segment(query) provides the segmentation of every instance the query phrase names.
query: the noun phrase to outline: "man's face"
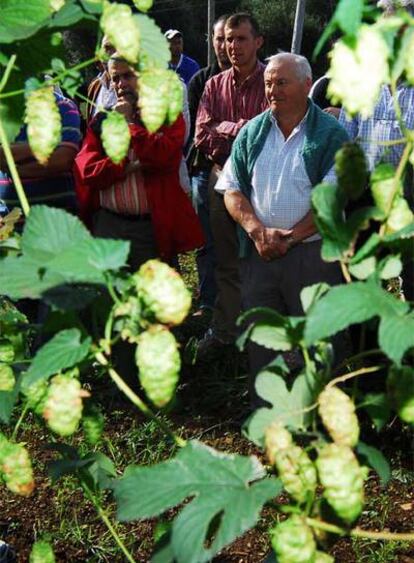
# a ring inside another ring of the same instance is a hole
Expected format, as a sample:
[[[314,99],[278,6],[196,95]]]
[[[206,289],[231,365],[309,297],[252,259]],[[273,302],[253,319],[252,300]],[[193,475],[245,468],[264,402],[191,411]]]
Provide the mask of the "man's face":
[[[238,67],[246,66],[253,63],[257,58],[257,52],[263,44],[263,38],[260,36],[255,38],[250,22],[245,21],[241,23],[238,27],[230,28],[225,25],[225,39],[228,56],[232,65]]]
[[[229,60],[226,49],[225,34],[224,29],[225,25],[225,21],[219,21],[214,27],[212,42],[216,57],[219,62],[222,66],[229,66]]]
[[[297,75],[296,70],[296,65],[294,61],[279,61],[264,73],[265,87],[265,93],[271,110],[274,115],[284,117],[297,114],[299,109],[305,107],[307,103],[307,99],[311,86],[311,79],[300,80]]]
[[[176,57],[176,58],[180,57],[183,52],[183,40],[182,36],[178,35],[174,36],[169,42],[169,46],[172,57]]]
[[[125,100],[135,104],[138,98],[137,89],[137,76],[133,68],[131,67],[124,61],[110,60],[108,64],[108,70],[112,86],[115,90],[118,100]]]

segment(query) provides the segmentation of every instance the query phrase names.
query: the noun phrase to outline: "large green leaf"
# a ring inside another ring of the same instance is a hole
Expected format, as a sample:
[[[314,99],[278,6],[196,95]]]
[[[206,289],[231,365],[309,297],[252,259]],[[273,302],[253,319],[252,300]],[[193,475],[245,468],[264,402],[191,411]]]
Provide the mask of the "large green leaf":
[[[38,31],[42,26],[46,24],[51,15],[52,11],[50,4],[50,0],[1,0],[0,5],[0,37],[1,43],[10,43],[17,40],[29,37]]]
[[[48,342],[39,349],[23,379],[23,386],[27,387],[39,380],[46,379],[62,370],[69,368],[76,365],[84,359],[88,354],[91,342],[89,337],[81,342],[81,332],[77,329],[69,329],[62,331],[56,335]]]
[[[389,420],[391,413],[391,409],[388,397],[386,393],[369,393],[364,395],[364,399],[362,404],[358,405],[358,408],[364,408],[368,413],[377,430],[380,431]]]
[[[14,406],[16,404],[19,393],[21,381],[21,377],[19,377],[12,391],[0,391],[0,421],[5,424],[9,423]]]
[[[381,485],[385,486],[389,480],[391,476],[391,469],[389,463],[381,451],[374,447],[368,445],[363,442],[358,442],[356,449],[359,457],[362,458],[363,463],[367,463],[370,467],[374,469],[379,476],[381,481]]]
[[[62,285],[65,281],[63,277],[57,273],[45,272],[41,266],[26,256],[14,257],[16,256],[10,256],[0,261],[0,293],[14,299],[28,298],[35,299],[39,298],[43,292],[53,287]]]
[[[345,35],[355,35],[357,32],[361,23],[364,4],[364,0],[340,0],[338,5],[334,14],[334,19]]]
[[[379,329],[379,343],[382,349],[389,358],[399,365],[405,353],[410,349],[414,348],[414,311],[407,315],[403,316],[389,314],[382,317]]]
[[[285,381],[281,376],[265,370],[258,375],[256,381],[256,388],[257,394],[273,406],[270,408],[260,408],[249,418],[245,425],[245,430],[248,438],[256,444],[263,447],[266,428],[273,422],[278,420],[287,426],[294,428],[306,428],[312,419],[310,413],[304,413],[299,411],[312,404],[315,398],[315,392],[311,387],[305,374],[297,375],[291,390],[289,391]]]
[[[168,42],[155,22],[147,16],[142,14],[136,14],[133,16],[136,20],[140,31],[140,57],[141,55],[140,65],[143,69],[157,67],[164,69],[168,68],[168,63],[171,57]]]
[[[86,14],[77,3],[73,0],[66,0],[65,5],[55,14],[50,23],[50,28],[65,28],[71,26],[84,19],[96,19],[89,14]]]
[[[318,340],[331,336],[353,324],[366,321],[376,316],[395,315],[403,315],[408,309],[408,304],[398,300],[373,282],[358,282],[334,287],[323,297],[317,302],[310,312],[307,318],[305,332],[305,340],[307,344],[311,344]]]
[[[263,479],[266,473],[257,458],[221,453],[197,441],[191,441],[186,447],[180,450],[176,458],[150,467],[129,467],[122,478],[113,485],[118,508],[118,519],[127,521],[157,516],[187,499],[192,498],[184,507],[173,523],[171,540],[174,556],[178,563],[200,563],[211,560],[213,555],[254,525],[257,521],[263,504],[280,493],[282,487],[277,479]],[[205,542],[211,522],[217,517],[221,518],[210,546],[205,548]]]

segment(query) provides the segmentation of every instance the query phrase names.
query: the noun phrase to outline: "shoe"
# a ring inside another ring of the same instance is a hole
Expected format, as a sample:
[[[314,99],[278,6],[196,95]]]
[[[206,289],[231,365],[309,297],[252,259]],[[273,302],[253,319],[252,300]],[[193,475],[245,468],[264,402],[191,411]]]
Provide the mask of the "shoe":
[[[220,357],[232,348],[234,348],[234,343],[230,342],[226,342],[215,336],[211,328],[207,330],[202,339],[199,340],[196,345],[195,356],[195,362],[202,362],[211,361]]]

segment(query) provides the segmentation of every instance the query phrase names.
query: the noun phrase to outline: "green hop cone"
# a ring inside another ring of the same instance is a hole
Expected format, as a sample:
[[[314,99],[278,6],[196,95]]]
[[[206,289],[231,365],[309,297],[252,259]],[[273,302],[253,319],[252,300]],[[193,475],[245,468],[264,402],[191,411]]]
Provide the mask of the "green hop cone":
[[[45,165],[60,141],[62,127],[60,114],[53,91],[53,86],[46,86],[39,89],[31,91],[28,95],[26,101],[26,110],[25,121],[28,125],[27,130],[29,144],[34,155],[41,164]]]
[[[286,490],[297,502],[302,503],[306,502],[310,495],[314,494],[317,483],[317,479],[315,467],[305,451],[298,446],[293,444],[291,436],[289,440],[286,434],[290,434],[279,424],[273,424],[267,429],[265,438],[267,455],[271,461],[276,467],[282,482]]]
[[[412,27],[409,27],[405,32],[403,42],[405,65],[405,71],[407,80],[412,84],[414,84],[414,35]]]
[[[48,382],[45,380],[39,380],[28,386],[23,386],[23,392],[26,398],[28,407],[38,415],[42,417],[44,409],[47,396],[48,388]]]
[[[12,391],[14,387],[16,382],[13,370],[9,365],[4,363],[0,363],[0,391],[8,392]]]
[[[32,549],[30,556],[29,563],[55,563],[56,560],[53,549],[49,542],[43,540],[39,540],[33,544]]]
[[[401,419],[405,422],[410,424],[414,424],[414,369],[407,366],[403,366],[400,368],[394,366],[390,368],[387,380],[387,389],[394,407]]]
[[[102,122],[102,133],[101,135],[102,143],[106,153],[115,164],[119,164],[127,155],[129,147],[131,136],[128,125],[123,115],[113,110]]]
[[[316,464],[321,484],[325,487],[323,495],[329,504],[340,518],[351,525],[360,514],[364,503],[364,493],[363,489],[364,483],[367,473],[366,468],[361,468],[352,450],[346,446],[335,444],[327,444],[319,453]]]
[[[177,342],[171,332],[161,325],[152,325],[149,329],[140,335],[136,352],[136,361],[139,371],[139,379],[149,399],[158,407],[163,407],[170,401],[174,393],[176,385],[178,381],[180,366],[180,357],[177,346]]]
[[[115,330],[119,331],[123,340],[126,340],[131,343],[136,343],[141,330],[140,324],[142,308],[139,299],[135,296],[130,296],[126,301],[119,304],[114,307],[114,316],[117,318],[114,326]]]
[[[344,144],[340,150],[335,154],[335,169],[339,186],[352,201],[359,199],[364,193],[368,177],[367,167],[364,152],[358,144],[354,142],[350,142]]]
[[[110,42],[115,48],[118,54],[131,63],[137,63],[139,55],[140,45],[140,33],[138,24],[129,6],[122,4],[105,2],[103,13],[100,22],[101,28],[108,37]]]
[[[177,73],[170,71],[170,81],[168,99],[169,103],[167,119],[168,123],[170,124],[174,123],[179,115],[183,110],[183,101],[184,97],[183,84],[180,79]]]
[[[328,554],[325,553],[320,551],[318,551],[316,552],[315,563],[335,563],[334,558]]]
[[[395,168],[389,164],[381,164],[376,167],[371,176],[371,191],[375,204],[385,217],[389,216],[396,193],[394,193],[394,184]],[[397,191],[401,194],[401,185]]]
[[[410,209],[406,200],[402,197],[397,197],[394,201],[389,215],[386,224],[386,233],[389,234],[400,230],[414,222],[414,215]]]
[[[14,361],[15,355],[14,348],[12,342],[8,339],[0,339],[0,362],[10,363]]]
[[[143,264],[139,270],[134,276],[138,296],[143,304],[151,315],[155,317],[159,322],[171,325],[177,325],[181,323],[187,315],[191,306],[191,295],[184,283],[180,275],[173,269],[166,264],[156,260],[151,260]]]
[[[171,80],[171,71],[163,69],[151,69],[140,74],[139,87],[139,98],[138,103],[140,110],[140,116],[145,126],[149,132],[154,133],[165,123],[169,115],[170,97],[169,87]]]
[[[82,397],[88,397],[89,393],[81,388],[80,382],[75,378],[65,375],[57,375],[51,381],[48,391],[46,401],[44,407],[43,416],[46,420],[51,430],[62,436],[69,436],[75,432],[81,419],[83,406]]]
[[[153,5],[153,0],[133,0],[134,3],[137,8],[142,12],[146,12],[150,10]]]
[[[272,547],[277,555],[277,559],[278,563],[314,563],[316,554],[316,544],[311,529],[307,525],[303,517],[296,515],[292,515],[288,519],[277,525],[270,531]]]
[[[23,496],[29,496],[32,492],[35,485],[33,475],[32,467],[29,455],[27,451],[23,445],[9,442],[2,440],[0,443],[0,473],[8,489],[14,493]]]
[[[85,436],[87,442],[92,446],[96,445],[99,441],[101,437],[103,431],[104,425],[104,416],[100,410],[96,407],[91,407],[87,413],[83,416],[82,421],[82,425]]]
[[[359,425],[357,417],[355,413],[355,406],[350,397],[337,387],[328,387],[323,390],[319,397],[319,411],[322,421],[333,441],[338,444],[352,447],[357,444],[359,437]]]
[[[50,0],[50,5],[51,9],[55,12],[59,11],[65,4],[65,0]]]

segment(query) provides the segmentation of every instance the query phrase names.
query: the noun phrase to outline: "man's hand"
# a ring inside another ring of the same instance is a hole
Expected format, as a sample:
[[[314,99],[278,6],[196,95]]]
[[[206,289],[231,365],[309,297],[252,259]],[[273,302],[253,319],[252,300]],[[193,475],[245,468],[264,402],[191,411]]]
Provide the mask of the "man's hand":
[[[132,122],[134,118],[136,112],[135,108],[131,102],[128,99],[124,98],[119,98],[118,102],[116,104],[113,109],[124,116],[126,118],[127,122]]]
[[[288,240],[288,237],[292,234],[291,230],[261,227],[251,232],[250,236],[254,243],[258,253],[266,262],[286,255],[290,247]]]

